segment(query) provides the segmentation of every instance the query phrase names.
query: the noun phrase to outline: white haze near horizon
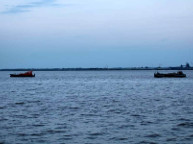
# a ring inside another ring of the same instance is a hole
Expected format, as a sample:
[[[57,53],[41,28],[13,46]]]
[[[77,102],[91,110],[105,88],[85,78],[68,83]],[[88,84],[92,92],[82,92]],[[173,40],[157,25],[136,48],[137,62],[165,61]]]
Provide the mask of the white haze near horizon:
[[[9,0],[0,1],[0,68],[26,68],[81,67],[121,67],[144,66],[175,66],[189,62],[193,66],[193,1],[187,0],[97,0],[32,0],[19,0],[15,1]]]

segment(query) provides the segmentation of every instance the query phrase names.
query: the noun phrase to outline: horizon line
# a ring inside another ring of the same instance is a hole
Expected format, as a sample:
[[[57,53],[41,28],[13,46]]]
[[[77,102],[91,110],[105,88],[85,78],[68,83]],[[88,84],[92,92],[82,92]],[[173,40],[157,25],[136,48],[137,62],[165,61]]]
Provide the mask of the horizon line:
[[[143,66],[139,67],[84,67],[68,68],[4,68],[0,69],[0,71],[85,71],[83,70],[87,71],[92,70],[90,71],[97,70],[193,70],[193,67],[191,66],[185,66],[181,65],[183,66],[177,66],[161,67],[162,66],[154,67]]]

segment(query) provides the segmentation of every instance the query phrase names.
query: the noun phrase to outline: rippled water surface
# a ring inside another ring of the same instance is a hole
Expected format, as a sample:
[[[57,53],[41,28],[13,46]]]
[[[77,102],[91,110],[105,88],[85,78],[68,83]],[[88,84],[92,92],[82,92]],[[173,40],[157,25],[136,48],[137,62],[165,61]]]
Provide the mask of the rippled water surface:
[[[15,143],[46,143],[87,144],[100,144],[145,143],[193,143],[193,71],[184,71],[188,77],[180,79],[178,78],[165,78],[157,79],[153,77],[154,71],[70,71],[66,72],[35,72],[36,78],[9,78],[9,72],[0,72],[0,143],[12,144]]]

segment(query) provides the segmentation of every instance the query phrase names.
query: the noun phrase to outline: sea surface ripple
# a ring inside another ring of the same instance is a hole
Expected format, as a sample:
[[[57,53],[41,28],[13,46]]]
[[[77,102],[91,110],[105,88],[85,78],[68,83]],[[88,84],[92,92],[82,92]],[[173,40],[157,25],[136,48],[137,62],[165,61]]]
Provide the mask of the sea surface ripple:
[[[67,71],[65,72],[35,72],[36,78],[10,78],[8,74],[16,72],[0,72],[0,144],[7,144],[19,143],[27,144],[34,143],[75,144],[120,144],[125,143],[136,144],[155,143],[153,144],[164,143],[168,143],[193,144],[193,71],[183,71],[187,74],[187,78],[165,78],[157,79],[153,77],[154,71]]]

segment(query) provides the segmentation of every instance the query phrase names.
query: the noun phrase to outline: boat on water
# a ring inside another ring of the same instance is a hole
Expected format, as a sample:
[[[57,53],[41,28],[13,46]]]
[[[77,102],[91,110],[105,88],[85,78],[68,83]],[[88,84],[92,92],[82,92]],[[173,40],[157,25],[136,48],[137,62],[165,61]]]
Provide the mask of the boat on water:
[[[10,74],[10,77],[35,77],[35,74],[32,74],[32,71],[28,71],[28,72],[17,74]]]
[[[176,72],[172,73],[160,73],[158,72],[154,73],[154,77],[157,78],[167,77],[172,78],[172,77],[177,78],[182,78],[186,77],[186,73],[185,75],[182,71],[177,71],[179,72],[174,73]]]

